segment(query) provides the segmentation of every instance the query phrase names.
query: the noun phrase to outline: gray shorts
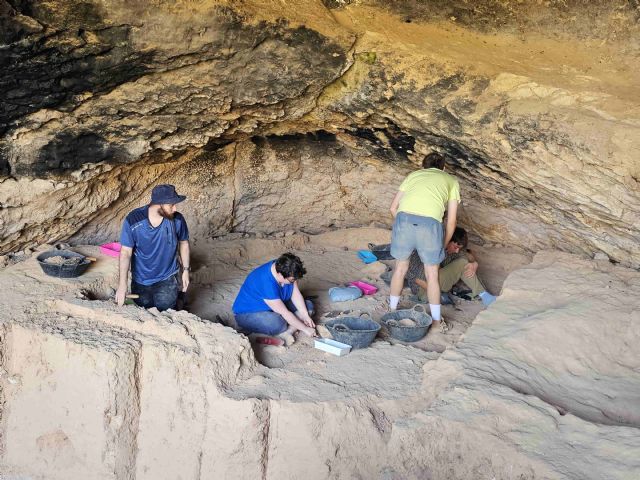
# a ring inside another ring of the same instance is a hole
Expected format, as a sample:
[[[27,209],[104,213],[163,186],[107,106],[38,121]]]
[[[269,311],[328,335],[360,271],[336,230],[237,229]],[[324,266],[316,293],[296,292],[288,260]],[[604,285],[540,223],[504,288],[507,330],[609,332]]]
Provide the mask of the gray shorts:
[[[414,250],[416,250],[420,258],[425,265],[439,265],[445,257],[444,246],[443,247],[444,235],[442,223],[430,217],[415,215],[404,212],[399,212],[395,219],[392,232],[391,255],[398,260],[408,260]]]

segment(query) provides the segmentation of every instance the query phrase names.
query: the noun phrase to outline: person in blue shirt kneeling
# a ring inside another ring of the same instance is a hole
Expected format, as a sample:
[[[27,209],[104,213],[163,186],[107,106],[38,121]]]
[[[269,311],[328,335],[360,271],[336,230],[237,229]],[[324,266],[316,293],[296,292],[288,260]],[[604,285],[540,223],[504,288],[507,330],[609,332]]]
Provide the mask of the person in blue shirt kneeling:
[[[311,318],[314,308],[312,302],[304,299],[299,289],[297,281],[303,277],[306,271],[300,258],[290,253],[285,253],[276,260],[271,261],[253,270],[247,277],[243,283],[232,307],[238,328],[247,333],[256,333],[273,336],[280,336],[288,346],[294,341],[293,334],[299,330],[310,337],[316,336],[315,324]]]
[[[176,204],[185,200],[187,196],[177,195],[174,185],[156,185],[153,189],[150,204],[131,211],[124,220],[120,239],[121,247],[119,262],[119,284],[116,293],[116,301],[119,306],[123,305],[127,291],[129,266],[132,274],[131,291],[139,296],[135,301],[137,305],[146,308],[156,307],[160,311],[175,308],[178,296],[180,267],[178,261],[179,256],[183,271],[181,280],[183,293],[187,290],[189,283],[190,259],[189,234],[185,218],[177,211]]]

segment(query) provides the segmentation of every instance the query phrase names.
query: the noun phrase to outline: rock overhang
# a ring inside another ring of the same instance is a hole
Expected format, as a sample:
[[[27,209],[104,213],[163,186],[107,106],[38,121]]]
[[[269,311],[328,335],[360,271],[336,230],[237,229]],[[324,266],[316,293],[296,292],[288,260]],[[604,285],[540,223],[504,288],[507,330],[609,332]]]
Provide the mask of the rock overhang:
[[[230,6],[222,2],[202,2],[190,6],[161,3],[153,10],[117,2],[99,7],[88,1],[79,9],[24,2],[10,7],[12,32],[5,40],[5,127],[0,148],[7,172],[20,181],[40,177],[57,181],[57,201],[68,202],[76,190],[95,190],[94,181],[112,183],[123,169],[136,169],[148,179],[138,178],[136,188],[143,188],[159,179],[157,163],[179,166],[186,152],[234,145],[272,135],[290,139],[294,149],[304,150],[309,142],[298,135],[323,131],[336,136],[336,158],[376,159],[398,165],[398,178],[419,162],[422,154],[434,149],[450,155],[449,169],[460,177],[464,188],[463,222],[486,240],[517,245],[533,250],[551,247],[591,255],[599,250],[625,265],[638,266],[638,130],[636,30],[635,11],[631,2],[597,2],[584,9],[565,2],[481,2],[472,6],[454,1],[435,4],[398,3],[388,7],[371,2],[301,3],[286,13],[271,5]],[[78,209],[75,220],[43,235],[29,231],[41,228],[38,220],[30,225],[29,194],[4,204],[22,211],[2,211],[4,226],[23,218],[18,227],[9,227],[1,242],[6,252],[26,247],[36,241],[67,237],[82,228],[93,229],[92,221],[101,209],[116,207],[118,200],[100,201],[87,214]],[[207,169],[220,185],[233,170],[211,166]],[[85,173],[76,187],[79,171],[104,173],[92,179]],[[386,221],[384,207],[375,212],[381,224]],[[550,20],[566,17],[572,21],[562,25]],[[16,190],[8,178],[2,188]],[[231,217],[223,225],[241,224]]]

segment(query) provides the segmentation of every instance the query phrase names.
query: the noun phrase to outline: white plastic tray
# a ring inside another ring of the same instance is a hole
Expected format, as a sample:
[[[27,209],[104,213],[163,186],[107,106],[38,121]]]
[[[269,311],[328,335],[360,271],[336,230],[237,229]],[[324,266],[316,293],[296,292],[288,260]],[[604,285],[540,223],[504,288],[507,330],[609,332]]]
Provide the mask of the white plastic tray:
[[[347,355],[350,351],[352,347],[350,345],[339,342],[329,339],[315,339],[315,348],[337,356],[342,356]]]

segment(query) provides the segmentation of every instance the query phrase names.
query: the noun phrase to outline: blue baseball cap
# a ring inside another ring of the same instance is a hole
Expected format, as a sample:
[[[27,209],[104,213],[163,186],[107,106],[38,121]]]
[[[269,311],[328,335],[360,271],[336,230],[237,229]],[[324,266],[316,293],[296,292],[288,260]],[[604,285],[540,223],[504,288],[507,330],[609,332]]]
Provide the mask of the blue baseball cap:
[[[166,184],[162,184],[154,187],[152,191],[151,200],[151,204],[176,204],[181,202],[185,200],[186,196],[177,194],[176,190],[174,185]]]

